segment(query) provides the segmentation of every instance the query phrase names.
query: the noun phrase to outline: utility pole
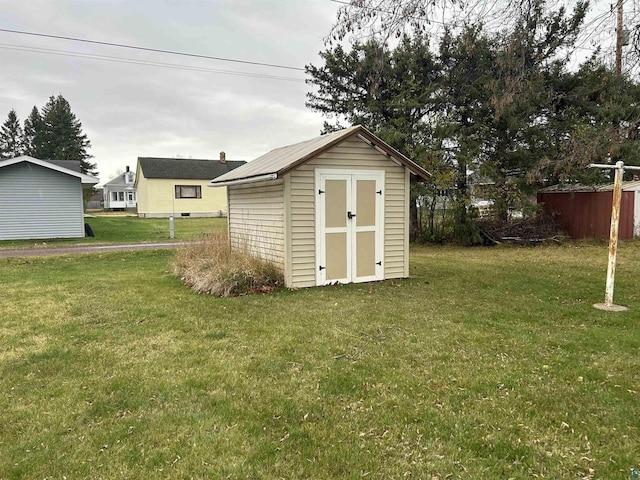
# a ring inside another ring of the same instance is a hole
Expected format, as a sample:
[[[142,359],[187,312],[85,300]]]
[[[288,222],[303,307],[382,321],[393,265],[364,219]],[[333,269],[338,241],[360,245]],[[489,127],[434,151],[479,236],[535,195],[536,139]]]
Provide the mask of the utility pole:
[[[616,40],[616,73],[621,76],[622,70],[622,60],[623,32],[623,0],[617,0],[617,17]]]

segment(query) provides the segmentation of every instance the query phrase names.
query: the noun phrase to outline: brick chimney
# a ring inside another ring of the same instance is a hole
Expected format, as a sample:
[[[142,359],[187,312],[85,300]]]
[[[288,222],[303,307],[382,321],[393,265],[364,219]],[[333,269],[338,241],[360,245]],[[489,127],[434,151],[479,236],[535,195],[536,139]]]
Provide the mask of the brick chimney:
[[[220,163],[226,163],[226,155],[224,151],[221,151],[220,154],[219,159]]]

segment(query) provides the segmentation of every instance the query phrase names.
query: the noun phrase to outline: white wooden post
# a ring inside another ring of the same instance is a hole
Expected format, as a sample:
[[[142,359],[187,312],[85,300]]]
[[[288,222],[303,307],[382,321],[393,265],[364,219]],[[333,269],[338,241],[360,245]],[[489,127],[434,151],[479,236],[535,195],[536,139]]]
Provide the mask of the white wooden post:
[[[615,174],[613,191],[611,221],[610,228],[609,252],[605,293],[605,302],[602,304],[594,304],[593,306],[598,309],[610,311],[625,311],[629,308],[618,305],[614,305],[613,300],[616,262],[618,241],[618,235],[620,212],[622,193],[622,180],[625,167],[623,161],[618,161],[615,165],[605,164],[590,164],[589,167],[594,168],[611,169],[615,168]],[[626,169],[635,170],[640,170],[640,167],[626,167]]]
[[[169,218],[169,233],[170,239],[174,239],[174,218],[172,214]]]

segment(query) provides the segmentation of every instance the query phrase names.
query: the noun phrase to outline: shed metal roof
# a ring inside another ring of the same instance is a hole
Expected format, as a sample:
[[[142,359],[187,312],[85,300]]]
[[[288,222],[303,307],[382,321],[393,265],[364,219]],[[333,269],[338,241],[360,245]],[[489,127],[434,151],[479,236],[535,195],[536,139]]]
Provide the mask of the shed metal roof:
[[[138,162],[145,178],[168,179],[196,179],[211,180],[235,169],[245,164],[245,161],[227,161],[223,163],[218,160],[200,159],[166,158],[148,157],[139,157]]]
[[[428,181],[430,176],[428,172],[364,128],[358,125],[288,146],[277,148],[247,163],[241,167],[212,180],[210,186],[223,186],[231,184],[247,183],[278,178],[320,154],[328,149],[350,137],[356,135],[385,155],[408,168],[411,172]]]
[[[547,187],[539,190],[539,193],[588,193],[613,191],[613,183],[610,184],[600,185],[566,184],[559,184]],[[635,180],[633,181],[628,181],[622,182],[622,191],[640,191],[640,180]]]
[[[24,162],[33,164],[79,178],[82,184],[96,184],[100,181],[97,178],[81,173],[81,166],[80,161],[70,160],[42,160],[26,155],[21,156],[10,159],[0,160],[0,168]]]

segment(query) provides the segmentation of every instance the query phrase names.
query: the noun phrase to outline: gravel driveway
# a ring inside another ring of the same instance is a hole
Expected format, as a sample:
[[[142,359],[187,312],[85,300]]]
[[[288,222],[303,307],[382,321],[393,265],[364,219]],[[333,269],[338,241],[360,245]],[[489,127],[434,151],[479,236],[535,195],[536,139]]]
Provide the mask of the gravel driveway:
[[[169,249],[176,248],[186,243],[184,242],[165,242],[161,243],[123,244],[108,245],[76,246],[46,247],[31,247],[12,249],[0,249],[0,258],[46,256],[76,254],[97,253],[102,253],[116,251],[145,250],[154,249]]]

